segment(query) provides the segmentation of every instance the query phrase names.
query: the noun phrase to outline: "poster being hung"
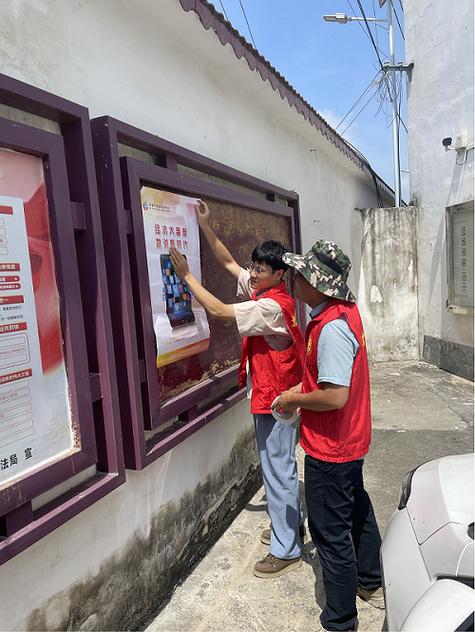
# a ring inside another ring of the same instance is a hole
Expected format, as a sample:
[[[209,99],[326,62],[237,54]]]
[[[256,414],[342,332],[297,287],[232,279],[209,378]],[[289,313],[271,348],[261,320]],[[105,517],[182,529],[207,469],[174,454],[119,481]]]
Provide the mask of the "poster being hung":
[[[141,187],[141,201],[154,329],[157,346],[157,367],[161,367],[206,350],[209,345],[209,327],[205,310],[193,297],[188,287],[174,272],[169,253],[170,247],[176,247],[187,259],[192,274],[201,282],[201,274],[199,232],[195,208],[199,204],[197,199],[184,196],[147,187]]]
[[[55,276],[54,259],[49,227],[48,204],[41,158],[0,148],[0,488],[12,483],[29,472],[63,456],[74,448],[71,413],[60,322],[59,299]]]

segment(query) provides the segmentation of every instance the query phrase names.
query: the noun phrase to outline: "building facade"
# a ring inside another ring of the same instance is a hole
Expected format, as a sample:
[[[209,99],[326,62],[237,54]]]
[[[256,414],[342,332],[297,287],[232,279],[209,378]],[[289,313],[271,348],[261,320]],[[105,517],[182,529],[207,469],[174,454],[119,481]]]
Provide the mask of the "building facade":
[[[453,373],[473,380],[473,228],[474,170],[473,3],[467,0],[450,5],[440,0],[432,3],[405,2],[406,63],[414,62],[408,89],[408,127],[410,194],[418,212],[419,346],[423,359]]]

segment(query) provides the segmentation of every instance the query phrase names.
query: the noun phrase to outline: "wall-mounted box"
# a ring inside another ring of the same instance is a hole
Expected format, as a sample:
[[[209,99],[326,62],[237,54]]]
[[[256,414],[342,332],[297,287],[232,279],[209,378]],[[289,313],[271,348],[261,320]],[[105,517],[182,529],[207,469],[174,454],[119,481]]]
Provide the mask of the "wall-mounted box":
[[[474,261],[473,257],[474,247],[474,200],[448,207],[446,211],[447,292],[447,309],[457,314],[473,314],[474,302]]]

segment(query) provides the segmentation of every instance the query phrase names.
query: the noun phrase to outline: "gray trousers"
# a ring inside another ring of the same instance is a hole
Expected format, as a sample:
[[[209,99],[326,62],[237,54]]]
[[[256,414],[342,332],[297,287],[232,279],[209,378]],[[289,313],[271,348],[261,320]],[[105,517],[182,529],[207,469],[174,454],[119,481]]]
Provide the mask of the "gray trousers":
[[[303,521],[303,516],[300,509],[299,488],[295,448],[297,433],[296,424],[291,425],[278,422],[269,414],[263,415],[254,415],[254,419],[258,450],[262,471],[268,511],[272,526],[270,553],[281,559],[289,559],[299,557],[301,553],[299,533],[299,526]]]

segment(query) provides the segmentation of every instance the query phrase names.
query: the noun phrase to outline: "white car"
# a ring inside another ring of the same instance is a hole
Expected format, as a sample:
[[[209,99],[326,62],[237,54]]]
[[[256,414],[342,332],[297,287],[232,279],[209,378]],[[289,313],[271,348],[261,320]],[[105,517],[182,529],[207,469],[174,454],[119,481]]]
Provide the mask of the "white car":
[[[390,521],[382,543],[381,556],[387,627],[388,631],[439,632],[453,632],[457,630],[474,630],[473,612],[475,603],[474,578],[474,458],[472,454],[445,457],[422,464],[405,475],[399,506]]]

